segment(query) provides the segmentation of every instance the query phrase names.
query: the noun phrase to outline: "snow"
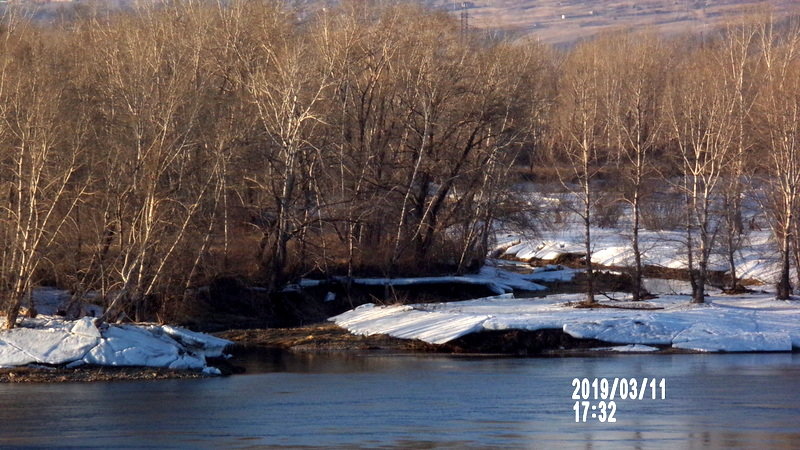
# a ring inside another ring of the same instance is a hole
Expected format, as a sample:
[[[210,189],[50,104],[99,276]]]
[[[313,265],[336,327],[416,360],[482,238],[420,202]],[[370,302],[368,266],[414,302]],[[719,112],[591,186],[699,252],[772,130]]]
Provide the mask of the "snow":
[[[38,313],[39,314],[51,316],[55,315],[60,311],[67,311],[71,297],[68,291],[51,287],[37,287],[32,291],[33,302]],[[74,306],[84,315],[94,317],[100,317],[103,313],[103,307],[86,302],[82,302]],[[22,305],[28,307],[30,306],[26,300]]]
[[[32,363],[61,364],[82,358],[88,351],[99,343],[100,339],[99,333],[92,333],[86,322],[92,319],[87,318],[70,323],[46,320],[27,320],[36,328],[21,327],[0,333],[0,366],[16,366]]]
[[[216,369],[207,367],[206,358],[220,356],[225,347],[231,343],[225,340],[173,326],[141,325],[105,325],[98,328],[96,319],[88,317],[72,321],[54,317],[41,316],[36,319],[24,319],[17,328],[0,332],[0,367],[11,367],[33,364],[65,365],[72,367],[88,364],[111,366],[142,366],[202,370],[206,373],[213,373]]]
[[[584,235],[578,227],[567,225],[559,229],[540,232],[537,239],[528,239],[521,236],[503,235],[502,240],[518,243],[499,249],[499,256],[526,261],[542,260],[551,261],[563,255],[585,255]],[[747,241],[736,254],[735,260],[738,277],[755,280],[767,284],[774,283],[779,272],[778,254],[768,231],[751,231],[747,237]],[[674,269],[683,269],[687,267],[685,239],[684,232],[669,230],[652,230],[642,229],[640,233],[640,247],[642,251],[642,261],[644,265]],[[592,262],[600,266],[613,267],[630,267],[634,265],[634,257],[631,247],[631,241],[628,231],[624,229],[592,227]],[[711,255],[710,270],[726,271],[729,269],[726,259],[722,254],[716,253]]]
[[[36,319],[25,318],[15,329],[0,331],[0,367],[13,367],[34,364],[63,365],[75,367],[87,364],[110,366],[142,366],[200,370],[208,374],[218,374],[219,370],[207,366],[206,358],[223,356],[223,350],[232,342],[170,325],[127,324],[123,325],[105,324],[99,326],[96,317],[102,315],[102,307],[85,303],[76,305],[75,310],[90,315],[77,320],[67,320],[54,314],[68,308],[70,297],[67,291],[46,287],[40,287],[33,290],[33,302],[39,315]],[[0,317],[0,327],[4,328],[5,318]]]
[[[157,334],[160,330],[190,350],[198,351],[202,351],[205,356],[210,357],[221,357],[225,348],[231,344],[230,341],[212,336],[204,333],[195,332],[182,328],[169,325],[153,326],[149,327],[150,331]]]
[[[192,354],[183,354],[177,342],[164,335],[158,335],[147,329],[133,326],[124,325],[109,328],[106,332],[103,340],[88,353],[83,359],[86,363],[98,365],[115,366],[136,366],[165,367],[181,369],[199,369],[205,366],[204,361]]]
[[[608,347],[599,347],[592,350],[599,351],[604,351],[626,353],[642,353],[658,351],[660,348],[645,345],[637,344],[633,344],[629,345]]]
[[[409,339],[418,339],[435,344],[442,344],[469,333],[480,331],[482,325],[490,316],[479,314],[470,314],[454,315],[448,312],[425,311],[421,305],[377,307],[373,304],[366,304],[336,317],[336,323],[353,333],[362,335],[377,334],[387,334],[395,337]]]
[[[768,351],[789,351],[800,346],[800,303],[779,301],[769,294],[752,294],[737,297],[709,296],[705,305],[691,305],[687,296],[673,295],[638,304],[637,309],[609,308],[574,308],[569,304],[580,301],[584,296],[577,294],[564,294],[532,299],[519,299],[510,294],[461,302],[391,306],[365,305],[329,319],[352,332],[360,335],[383,334],[406,339],[416,339],[435,344],[443,344],[466,334],[489,330],[519,329],[523,330],[560,329],[574,337],[628,345],[668,345],[675,348],[709,352]],[[627,303],[604,301],[609,306],[619,306]]]
[[[550,187],[544,185],[522,184],[518,188],[526,193],[529,203],[537,206],[545,220],[552,219],[554,223],[546,223],[538,226],[533,239],[530,230],[504,230],[502,224],[498,225],[495,238],[496,242],[493,255],[527,261],[551,261],[563,255],[584,256],[585,252],[583,221],[573,208],[582,202],[574,192],[547,192]],[[745,203],[744,218],[748,225],[741,247],[735,254],[734,258],[738,277],[770,284],[776,282],[780,267],[778,259],[779,253],[758,205],[753,205],[753,199]],[[605,267],[630,267],[634,265],[634,257],[631,246],[631,214],[630,207],[624,206],[614,227],[601,227],[593,224],[591,228],[592,262]],[[640,228],[639,233],[639,245],[642,252],[642,264],[650,266],[684,270],[687,266],[685,229],[679,228],[654,229]],[[727,257],[722,250],[722,245],[719,238],[710,257],[709,268],[716,271],[729,271]],[[681,204],[673,206],[681,209]]]

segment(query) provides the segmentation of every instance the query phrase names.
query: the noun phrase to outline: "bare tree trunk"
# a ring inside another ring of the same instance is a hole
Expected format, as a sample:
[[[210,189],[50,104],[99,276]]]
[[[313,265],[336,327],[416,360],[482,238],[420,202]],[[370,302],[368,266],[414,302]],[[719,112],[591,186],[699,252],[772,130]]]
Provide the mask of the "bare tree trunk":
[[[790,243],[791,241],[789,233],[785,233],[782,238],[781,249],[781,267],[780,274],[778,278],[776,298],[780,300],[789,300],[791,296],[792,288],[790,280],[790,258],[791,252]]]
[[[588,177],[584,182],[584,207],[583,216],[585,239],[584,243],[586,255],[585,261],[587,285],[586,294],[586,303],[591,305],[596,303],[595,295],[594,276],[592,261],[591,234],[591,189]],[[584,173],[589,174],[589,158],[584,158]]]
[[[632,249],[634,257],[634,267],[633,286],[632,301],[640,301],[644,290],[643,285],[642,255],[639,244],[640,218],[640,184],[637,183],[633,196],[632,207],[633,213],[632,236]]]

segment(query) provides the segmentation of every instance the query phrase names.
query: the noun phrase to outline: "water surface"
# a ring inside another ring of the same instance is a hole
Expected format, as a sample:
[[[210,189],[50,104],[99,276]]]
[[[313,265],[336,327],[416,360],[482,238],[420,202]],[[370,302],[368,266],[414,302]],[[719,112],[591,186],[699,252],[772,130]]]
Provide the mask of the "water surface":
[[[568,448],[596,448],[634,446],[641,448],[790,446],[800,441],[800,354],[630,355],[571,358],[484,358],[443,356],[341,355],[300,355],[265,353],[245,359],[249,374],[216,379],[133,382],[0,385],[0,446],[162,447],[363,446],[462,447],[497,446],[543,448],[558,445]],[[616,423],[575,422],[572,381],[573,377],[664,377],[667,384],[666,400],[617,400]]]

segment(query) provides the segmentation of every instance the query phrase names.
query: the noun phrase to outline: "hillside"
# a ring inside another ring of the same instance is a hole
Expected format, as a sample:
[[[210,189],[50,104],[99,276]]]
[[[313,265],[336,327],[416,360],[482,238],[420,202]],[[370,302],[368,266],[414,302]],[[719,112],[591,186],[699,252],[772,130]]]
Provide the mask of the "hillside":
[[[466,9],[468,27],[497,30],[522,35],[532,35],[544,42],[555,44],[567,44],[603,31],[618,28],[628,28],[639,29],[649,27],[666,34],[686,32],[702,32],[727,21],[759,11],[774,11],[777,15],[800,14],[800,3],[796,0],[475,0],[471,1],[451,0],[369,0],[376,2],[405,1],[411,3],[421,3],[429,7],[451,11],[461,20]],[[38,17],[46,19],[62,15],[67,5],[81,5],[102,4],[112,9],[131,4],[133,0],[10,0],[10,3],[36,5]],[[281,0],[287,5],[312,14],[320,8],[334,4],[340,0]],[[0,7],[9,2],[0,0]]]
[[[563,44],[613,28],[635,28],[652,27],[661,32],[669,34],[691,31],[700,32],[749,13],[771,9],[780,16],[800,12],[800,3],[792,0],[773,0],[763,1],[741,0],[525,0],[478,0],[467,4],[469,25],[482,28],[492,28],[533,34],[543,41],[556,44]],[[453,8],[453,1],[439,1],[440,6]],[[460,3],[455,1],[456,10]]]

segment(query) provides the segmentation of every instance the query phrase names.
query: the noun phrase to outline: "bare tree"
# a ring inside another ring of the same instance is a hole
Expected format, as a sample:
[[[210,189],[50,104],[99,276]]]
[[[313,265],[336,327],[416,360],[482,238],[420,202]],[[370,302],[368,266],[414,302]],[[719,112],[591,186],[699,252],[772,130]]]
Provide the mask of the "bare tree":
[[[704,303],[710,255],[719,229],[718,219],[714,215],[714,203],[733,155],[735,130],[735,119],[736,97],[723,88],[723,83],[713,66],[705,62],[714,58],[709,49],[702,48],[690,53],[676,69],[670,80],[666,100],[666,108],[673,144],[676,148],[679,166],[682,173],[682,180],[679,184],[686,201],[686,230],[687,262],[692,288],[692,303]]]
[[[165,302],[171,286],[180,287],[174,295],[181,297],[186,277],[192,275],[192,265],[183,268],[179,261],[194,261],[185,252],[192,248],[186,244],[216,180],[219,160],[208,162],[195,141],[200,115],[203,84],[201,65],[204,34],[185,31],[201,25],[188,19],[176,25],[171,15],[159,13],[156,8],[145,8],[110,25],[98,23],[91,28],[91,43],[99,54],[96,74],[102,100],[98,107],[102,114],[99,143],[108,149],[103,158],[97,160],[97,169],[103,171],[102,183],[97,186],[105,191],[98,208],[102,215],[102,231],[98,238],[97,270],[102,274],[99,289],[107,301],[106,317],[111,318],[130,312],[137,320],[150,315],[157,306],[150,303],[158,293]],[[188,4],[188,10],[171,10],[173,14],[198,19]],[[194,40],[188,40],[183,36],[194,36]],[[112,252],[112,242],[118,244]]]
[[[722,209],[725,253],[729,268],[730,281],[729,290],[734,291],[740,289],[736,266],[736,253],[742,246],[746,231],[743,224],[743,202],[750,165],[747,156],[753,145],[752,135],[746,131],[756,96],[756,84],[759,80],[755,77],[753,50],[756,44],[758,28],[751,20],[740,24],[730,24],[724,30],[720,39],[720,45],[715,62],[719,67],[724,83],[722,87],[733,96],[734,105],[732,110],[734,139],[732,143],[733,147],[722,191]]]
[[[592,242],[591,238],[592,212],[595,201],[595,189],[594,182],[602,164],[603,137],[605,133],[603,90],[603,59],[597,42],[582,43],[569,54],[565,63],[559,87],[559,94],[554,127],[558,150],[557,156],[567,162],[567,173],[559,172],[559,177],[566,188],[574,193],[579,200],[581,207],[577,212],[583,223],[587,288],[586,304],[595,304],[594,275],[592,261]],[[577,181],[577,190],[572,185],[572,180]]]
[[[302,232],[308,224],[308,218],[304,212],[310,206],[302,201],[314,193],[308,188],[316,170],[316,148],[311,138],[322,123],[321,104],[326,91],[331,85],[331,68],[322,60],[315,58],[313,43],[298,36],[296,31],[290,29],[287,19],[280,11],[268,12],[260,29],[256,30],[261,41],[254,54],[248,55],[251,72],[245,83],[249,98],[256,109],[262,133],[262,144],[256,156],[263,168],[249,178],[263,197],[255,207],[261,208],[260,215],[268,214],[263,223],[263,238],[261,244],[262,261],[268,265],[268,284],[272,289],[285,281],[289,242]]]
[[[655,175],[653,165],[654,151],[661,142],[663,131],[662,103],[665,83],[664,67],[668,65],[668,55],[662,43],[656,37],[630,34],[614,34],[604,39],[604,44],[609,50],[607,62],[610,68],[608,87],[608,129],[612,142],[616,142],[621,177],[624,182],[622,199],[630,205],[632,214],[631,229],[631,246],[634,258],[632,298],[637,302],[645,292],[642,282],[643,275],[642,252],[640,241],[642,206],[647,186],[647,181]]]
[[[764,180],[766,206],[771,219],[773,232],[779,244],[781,268],[777,284],[777,298],[785,300],[790,298],[792,290],[790,278],[790,267],[791,249],[800,193],[800,121],[800,81],[797,75],[800,62],[800,26],[794,21],[782,31],[778,31],[774,20],[771,16],[762,23],[760,33],[760,63],[766,79],[757,103],[757,117],[761,125],[761,135],[767,151],[762,161],[766,176]]]
[[[61,230],[85,192],[77,174],[81,167],[83,147],[80,139],[66,139],[60,116],[64,113],[66,83],[58,77],[68,75],[66,67],[62,66],[62,71],[51,70],[51,64],[55,62],[50,48],[38,42],[42,37],[29,23],[11,22],[1,39],[2,53],[0,57],[0,141],[6,150],[0,156],[0,185],[5,195],[0,207],[0,292],[5,300],[6,327],[14,327],[23,302],[26,298],[35,312],[31,293],[41,275],[40,270]]]

